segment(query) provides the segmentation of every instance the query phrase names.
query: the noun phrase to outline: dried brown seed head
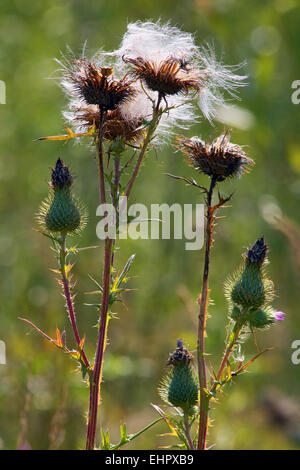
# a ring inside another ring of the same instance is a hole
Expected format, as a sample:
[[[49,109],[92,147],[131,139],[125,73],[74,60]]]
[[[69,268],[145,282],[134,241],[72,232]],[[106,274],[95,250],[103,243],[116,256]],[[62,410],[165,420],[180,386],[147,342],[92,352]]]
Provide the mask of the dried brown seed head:
[[[143,132],[141,128],[142,123],[142,119],[130,119],[123,116],[119,109],[107,111],[103,129],[103,139],[112,141],[119,137],[124,138],[126,142],[135,142],[139,140]],[[94,125],[96,130],[99,130],[100,120],[98,105],[87,105],[83,104],[75,108],[75,114],[74,121],[78,122],[80,126],[87,130],[91,129]]]
[[[173,95],[180,93],[186,94],[190,91],[199,91],[201,87],[201,80],[204,81],[205,77],[200,77],[193,71],[192,66],[185,61],[170,57],[158,63],[154,61],[147,60],[140,57],[135,58],[129,58],[123,57],[124,61],[132,66],[132,70],[131,75],[135,78],[142,80],[150,90],[159,92],[162,96]]]
[[[66,78],[71,81],[75,91],[81,100],[90,105],[98,105],[103,111],[114,110],[121,104],[133,98],[135,94],[135,89],[130,85],[134,82],[131,80],[127,80],[125,75],[121,80],[115,80],[113,77],[113,67],[102,67],[98,68],[95,63],[88,61],[85,57],[74,61],[71,68],[70,68],[65,71]]]
[[[247,171],[250,166],[254,165],[254,161],[250,159],[239,145],[233,144],[229,141],[229,136],[223,134],[216,139],[212,144],[206,144],[204,141],[197,137],[189,138],[177,137],[176,142],[176,146],[187,156],[189,161],[196,169],[220,182],[229,177],[239,176]]]

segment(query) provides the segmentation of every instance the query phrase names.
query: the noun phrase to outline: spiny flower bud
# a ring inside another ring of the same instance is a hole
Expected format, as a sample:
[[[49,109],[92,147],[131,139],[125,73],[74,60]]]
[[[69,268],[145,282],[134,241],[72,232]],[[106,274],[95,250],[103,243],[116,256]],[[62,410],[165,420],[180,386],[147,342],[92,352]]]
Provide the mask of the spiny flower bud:
[[[251,308],[259,308],[269,299],[273,291],[272,283],[266,279],[262,266],[266,258],[267,250],[267,246],[264,242],[264,238],[260,238],[245,255],[245,261],[243,269],[238,274],[230,287],[230,296],[233,303],[239,305],[244,309]]]
[[[81,223],[84,218],[81,214],[81,209],[78,204],[73,198],[71,193],[72,177],[68,167],[64,165],[63,161],[59,158],[56,163],[55,167],[52,171],[51,176],[51,183],[52,193],[48,201],[43,204],[40,211],[39,218],[40,223],[45,226],[48,231],[55,232],[69,233],[75,231],[79,228]]]
[[[229,302],[230,308],[229,317],[241,326],[248,324],[252,328],[264,328],[276,321],[283,320],[284,313],[275,311],[271,308],[270,303],[274,296],[274,291],[273,282],[267,278],[264,265],[267,256],[268,246],[262,237],[256,241],[252,247],[244,254],[244,264],[235,276],[227,281],[225,285],[225,292]]]
[[[257,309],[250,309],[248,316],[250,326],[261,329],[266,327],[276,321],[276,315],[274,311],[271,307],[264,307],[264,308],[256,310]]]
[[[172,366],[172,371],[165,379],[160,390],[162,398],[171,405],[182,408],[185,414],[192,414],[194,406],[197,404],[198,398],[198,385],[191,365],[192,355],[185,347],[184,349],[182,340],[178,340],[176,349],[169,357],[167,364]]]

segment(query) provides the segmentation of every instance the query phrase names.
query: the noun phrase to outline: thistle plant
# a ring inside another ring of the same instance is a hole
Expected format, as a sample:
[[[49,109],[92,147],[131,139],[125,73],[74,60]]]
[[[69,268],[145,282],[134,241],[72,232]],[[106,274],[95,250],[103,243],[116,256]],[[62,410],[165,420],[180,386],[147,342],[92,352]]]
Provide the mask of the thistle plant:
[[[224,103],[224,91],[234,98],[238,87],[243,86],[245,77],[237,74],[238,67],[225,66],[218,62],[212,47],[197,47],[193,36],[167,24],[148,22],[130,23],[119,48],[112,52],[99,51],[94,57],[88,58],[84,53],[78,58],[70,51],[58,61],[60,69],[60,84],[68,99],[68,108],[62,112],[67,124],[66,134],[39,138],[38,141],[69,141],[75,139],[89,142],[97,156],[98,170],[99,201],[104,209],[109,202],[114,206],[116,234],[120,229],[120,221],[125,205],[117,205],[121,196],[130,197],[137,177],[148,152],[170,142],[176,133],[185,131],[202,116],[211,121],[215,114],[215,106]],[[88,359],[85,352],[85,335],[80,334],[77,327],[69,259],[85,249],[67,245],[70,236],[76,236],[85,219],[81,207],[72,194],[72,175],[60,158],[52,171],[51,193],[40,212],[41,232],[51,240],[58,259],[58,270],[77,349],[68,348],[65,333],[58,330],[54,340],[31,322],[25,320],[48,340],[67,353],[78,362],[89,389],[89,407],[87,415],[86,450],[95,449],[99,407],[102,403],[102,375],[109,323],[115,317],[113,306],[127,289],[128,274],[134,258],[133,254],[123,268],[116,268],[116,239],[107,231],[103,236],[103,264],[102,279],[95,279],[97,301],[93,305],[98,311],[98,334],[94,360]],[[178,340],[176,350],[168,360],[170,372],[160,389],[165,401],[178,411],[174,424],[185,448],[205,449],[209,401],[224,381],[222,365],[210,392],[207,380],[205,357],[205,335],[208,299],[208,281],[213,228],[217,210],[231,198],[219,196],[218,202],[213,204],[214,189],[225,179],[243,175],[253,163],[240,146],[231,143],[228,135],[224,134],[209,146],[199,138],[176,137],[176,145],[186,156],[197,172],[209,177],[210,183],[208,187],[183,177],[175,177],[195,186],[205,195],[207,220],[204,269],[200,302],[197,351],[198,381],[194,372],[192,356],[183,346],[182,340]],[[237,328],[225,354],[227,362],[241,331],[247,326],[257,328],[264,315],[270,320],[273,314],[269,305],[271,286],[251,260],[252,276],[260,279],[263,300],[245,308],[241,302],[244,285],[252,284],[242,270],[232,282],[232,289],[228,288],[231,305],[230,320],[240,327],[236,337]],[[118,444],[111,444],[108,432],[101,431],[101,449],[117,449],[136,437],[161,419],[171,422],[157,406],[161,417],[133,435],[128,435],[125,425],[121,427],[121,438]],[[199,421],[198,437],[191,437],[192,426]]]
[[[271,305],[274,295],[274,289],[272,281],[267,277],[266,268],[268,247],[261,236],[244,255],[243,264],[235,274],[225,282],[225,294],[229,304],[229,332],[223,357],[217,372],[212,371],[210,379],[207,373],[205,341],[209,300],[209,276],[214,227],[217,211],[232,199],[232,194],[223,198],[218,190],[218,200],[214,203],[213,198],[216,187],[228,178],[239,177],[250,170],[254,163],[239,145],[231,143],[227,134],[223,134],[209,145],[196,136],[190,139],[180,136],[176,138],[176,146],[187,158],[188,163],[198,172],[208,176],[210,180],[208,187],[199,184],[196,180],[174,175],[168,175],[199,189],[205,196],[206,218],[204,266],[201,291],[198,301],[200,305],[198,319],[197,344],[197,357],[199,388],[199,409],[193,408],[191,422],[198,420],[197,431],[193,439],[190,432],[190,424],[187,424],[185,415],[179,414],[179,423],[169,418],[160,408],[156,407],[157,411],[161,414],[186,448],[202,450],[206,450],[210,403],[216,400],[217,392],[221,391],[225,385],[238,375],[246,370],[251,363],[267,350],[259,352],[254,358],[247,362],[234,359],[232,364],[229,360],[233,352],[245,339],[249,331],[253,333],[255,329],[262,329],[268,327],[276,321],[282,321],[285,314],[274,310]],[[167,378],[164,382],[168,388],[168,394],[164,393],[163,398],[180,395],[183,383],[188,384],[188,380],[171,381]],[[178,403],[169,399],[168,401],[178,415],[176,407]]]

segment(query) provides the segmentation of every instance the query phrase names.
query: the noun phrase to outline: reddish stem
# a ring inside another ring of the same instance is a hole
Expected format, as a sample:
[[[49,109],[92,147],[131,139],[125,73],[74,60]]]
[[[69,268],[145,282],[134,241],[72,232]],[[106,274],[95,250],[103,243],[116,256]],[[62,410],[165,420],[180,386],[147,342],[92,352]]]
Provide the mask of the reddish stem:
[[[205,450],[206,446],[206,439],[208,424],[208,406],[209,402],[206,391],[207,387],[206,367],[205,356],[205,333],[207,313],[208,291],[208,282],[210,258],[210,252],[212,240],[212,229],[213,215],[211,206],[213,190],[217,181],[212,177],[209,190],[207,194],[207,212],[206,216],[207,220],[206,229],[205,259],[201,295],[199,316],[198,317],[198,334],[197,349],[198,371],[200,390],[199,430],[198,435],[198,450]]]
[[[113,260],[112,251],[113,241],[110,239],[105,239],[105,253],[103,277],[103,286],[100,322],[95,361],[92,377],[90,377],[90,397],[88,417],[88,425],[86,445],[86,450],[92,450],[95,446],[96,429],[97,423],[98,404],[101,397],[101,385],[102,369],[107,330],[109,301],[110,281],[110,277]],[[155,122],[159,116],[159,106],[162,98],[160,94],[153,115],[153,124],[149,128],[146,136],[139,156],[125,194],[128,198],[135,180],[137,176],[148,146],[152,136]],[[103,130],[105,114],[100,107],[100,123],[98,137],[98,156],[99,168],[100,200],[103,205],[106,201],[103,156]],[[116,172],[115,176],[118,182],[119,174],[119,168],[116,168]],[[125,208],[121,206],[119,216]]]
[[[129,198],[133,185],[138,174],[140,169],[140,167],[145,156],[147,148],[151,140],[152,135],[155,128],[156,121],[158,120],[159,116],[159,107],[162,99],[162,95],[160,94],[159,93],[156,105],[153,112],[152,124],[150,125],[149,126],[147,134],[143,143],[143,145],[137,161],[132,175],[131,177],[125,193],[126,197]],[[121,214],[122,210],[120,210]]]
[[[226,348],[217,374],[217,381],[219,381],[222,375],[222,373],[235,346],[241,331],[241,326],[240,326],[236,324],[234,329],[233,332],[234,335],[232,339]]]
[[[103,359],[105,347],[107,327],[107,321],[109,302],[110,268],[111,270],[111,254],[112,240],[107,239],[105,245],[105,255],[103,279],[103,291],[100,324],[99,331],[93,375],[90,381],[90,397],[87,434],[86,449],[90,450],[94,449],[95,445],[96,429],[97,423],[98,405],[100,397],[100,390],[102,374]]]
[[[62,280],[67,306],[70,322],[71,323],[75,339],[78,347],[82,347],[80,345],[81,341],[77,325],[75,312],[70,289],[69,281],[67,277],[65,268],[66,248],[66,239],[65,235],[62,236],[61,255],[61,260],[60,260]],[[84,363],[87,368],[89,368],[89,362],[83,349],[81,355],[81,356]]]
[[[111,262],[111,256],[112,240],[106,238],[105,243],[105,256],[104,261],[102,302],[101,309],[99,331],[96,351],[95,362],[92,374],[90,376],[90,393],[88,419],[88,424],[86,444],[86,450],[93,450],[95,446],[96,430],[97,424],[98,406],[100,398],[100,392],[103,360],[106,338],[109,301],[110,278]],[[106,204],[105,182],[104,175],[103,152],[103,131],[105,115],[102,109],[100,107],[100,123],[98,137],[98,153],[99,175],[100,200],[102,204]]]

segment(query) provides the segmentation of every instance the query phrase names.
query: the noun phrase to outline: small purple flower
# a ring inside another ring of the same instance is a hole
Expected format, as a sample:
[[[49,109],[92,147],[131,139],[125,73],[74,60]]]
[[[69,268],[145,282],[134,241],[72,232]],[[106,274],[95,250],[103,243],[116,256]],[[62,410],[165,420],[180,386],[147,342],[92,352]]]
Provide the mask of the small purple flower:
[[[285,317],[286,313],[278,311],[276,312],[275,313],[275,320],[278,321],[283,321],[284,319],[284,315]]]

